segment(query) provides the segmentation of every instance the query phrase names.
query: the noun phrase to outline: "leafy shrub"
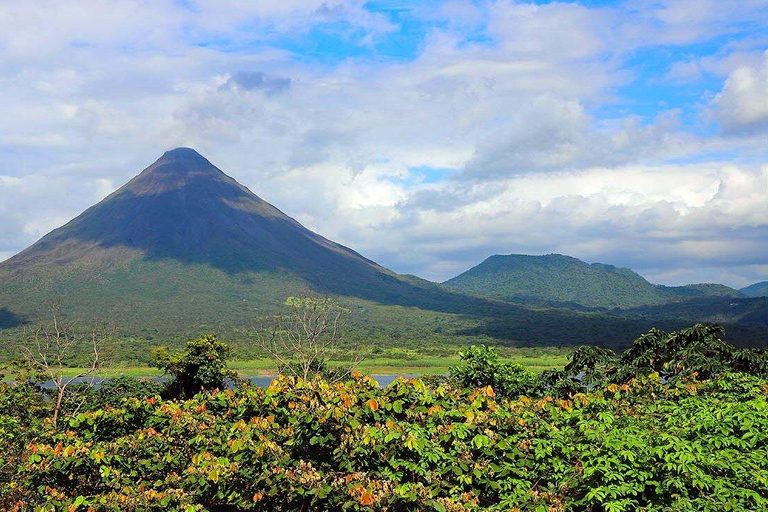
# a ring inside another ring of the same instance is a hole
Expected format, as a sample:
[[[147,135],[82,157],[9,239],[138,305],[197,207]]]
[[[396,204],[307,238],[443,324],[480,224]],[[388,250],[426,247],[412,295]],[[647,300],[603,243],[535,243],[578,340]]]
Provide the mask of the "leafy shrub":
[[[547,511],[768,511],[768,380],[764,379],[765,351],[739,351],[722,341],[722,331],[714,326],[698,326],[677,332],[650,331],[620,357],[597,347],[579,349],[564,370],[535,375],[503,362],[491,347],[472,347],[464,351],[449,380],[460,385],[401,378],[382,390],[373,379],[355,374],[346,382],[279,377],[266,390],[243,384],[233,389],[208,387],[227,374],[225,346],[210,337],[189,343],[186,353],[167,356],[180,390],[207,389],[184,400],[159,398],[132,383],[118,384],[101,399],[104,405],[69,416],[63,429],[41,419],[50,409],[32,386],[0,386],[0,439],[9,446],[0,456],[0,510],[427,510],[450,511],[492,510]],[[194,368],[203,369],[203,379],[193,380]],[[121,388],[134,396],[116,400]]]
[[[21,464],[23,456],[27,443],[35,437],[43,428],[44,419],[52,414],[51,404],[44,397],[35,386],[28,384],[12,384],[0,382],[0,510],[4,510],[3,504],[7,496],[11,494],[11,490],[2,485],[11,480]]]
[[[334,382],[342,380],[350,375],[350,369],[346,367],[330,367],[325,359],[313,359],[309,364],[303,365],[297,362],[288,362],[278,367],[278,374],[292,376],[301,376],[305,370],[309,377],[318,376],[326,380]]]
[[[755,375],[768,376],[768,350],[764,349],[744,349],[734,351],[732,355],[732,365],[734,370]]]
[[[689,375],[695,372],[705,378],[723,373],[732,369],[734,347],[723,340],[725,333],[723,328],[717,325],[698,324],[689,328],[669,333],[657,329],[653,329],[636,340],[631,348],[621,356],[621,365],[625,371],[644,374],[656,372],[666,378],[674,378],[685,375]]]
[[[108,406],[118,407],[125,398],[137,398],[142,400],[154,396],[160,395],[165,390],[165,385],[154,381],[123,376],[106,379],[97,386],[93,386],[87,383],[78,384],[72,387],[65,396],[64,400],[63,411],[69,415],[82,410],[97,410]]]
[[[249,387],[199,394],[187,401],[126,399],[122,407],[83,413],[69,420],[69,432],[43,436],[29,445],[11,485],[21,490],[17,497],[25,508],[49,506],[57,509],[186,510],[493,510],[560,511],[765,510],[768,505],[768,382],[755,377],[727,374],[709,382],[681,379],[670,387],[654,375],[619,385],[612,384],[566,400],[550,396],[501,401],[487,386],[470,394],[444,387],[430,388],[418,379],[401,379],[383,390],[368,376],[335,385],[319,379],[306,381],[280,377],[267,390]]]
[[[536,387],[536,376],[519,364],[500,362],[498,353],[495,348],[484,345],[471,346],[459,353],[460,363],[449,369],[450,376],[467,388],[474,389],[489,386],[497,393],[506,397],[515,397],[528,393]]]
[[[724,341],[725,331],[718,325],[698,324],[688,328],[671,332],[653,329],[637,338],[631,347],[617,357],[612,350],[594,346],[582,346],[577,349],[563,371],[549,371],[541,374],[539,389],[561,396],[567,396],[586,391],[595,386],[624,383],[638,376],[659,375],[663,381],[671,382],[696,376],[702,379],[708,379],[731,372],[742,372],[759,376],[768,376],[768,352],[764,349],[738,349]]]
[[[209,334],[187,342],[185,351],[179,352],[170,352],[164,348],[158,348],[153,351],[153,365],[172,377],[171,381],[167,384],[166,395],[173,397],[190,397],[204,389],[211,390],[225,388],[227,379],[235,379],[236,375],[227,369],[227,360],[231,354],[230,347],[225,343],[218,340],[215,335]]]

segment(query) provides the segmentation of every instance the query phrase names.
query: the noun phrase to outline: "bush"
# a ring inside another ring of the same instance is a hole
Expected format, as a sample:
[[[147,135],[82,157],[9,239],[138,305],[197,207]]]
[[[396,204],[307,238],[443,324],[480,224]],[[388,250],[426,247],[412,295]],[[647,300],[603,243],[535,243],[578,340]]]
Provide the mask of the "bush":
[[[81,411],[92,411],[110,406],[118,407],[125,398],[133,398],[144,399],[162,394],[165,388],[164,384],[157,382],[125,376],[120,376],[115,378],[106,379],[96,386],[84,383],[71,386],[65,395],[62,409],[64,413],[71,414]]]
[[[34,385],[26,384],[9,384],[0,381],[0,510],[6,510],[10,507],[4,507],[13,492],[4,484],[12,479],[25,459],[25,450],[27,445],[43,428],[43,421],[53,413],[51,405]]]
[[[517,364],[500,362],[496,348],[482,345],[480,346],[471,346],[459,353],[460,363],[449,369],[449,375],[465,387],[472,389],[489,386],[498,394],[505,397],[517,397],[523,394],[529,393],[536,388],[536,375]]]
[[[69,420],[68,432],[40,438],[29,445],[12,483],[25,507],[139,510],[488,510],[562,511],[765,510],[768,505],[768,383],[760,378],[726,374],[713,381],[680,380],[673,386],[665,385],[656,375],[633,380],[622,386],[612,384],[566,400],[550,396],[501,400],[487,387],[469,394],[444,387],[429,388],[422,381],[401,379],[383,390],[368,376],[335,385],[319,379],[307,381],[281,377],[266,389],[248,387],[200,394],[185,402],[127,399],[121,408],[82,413]]]
[[[231,390],[212,386],[226,377],[226,346],[207,336],[189,343],[186,352],[164,358],[182,393],[207,389],[184,400],[159,398],[135,382],[118,382],[99,391],[104,406],[69,416],[62,430],[41,419],[50,409],[33,386],[0,386],[0,439],[7,447],[0,456],[0,509],[5,510],[424,510],[453,511],[495,510],[546,511],[737,511],[768,510],[768,381],[764,377],[765,351],[737,351],[722,340],[722,331],[714,326],[698,326],[673,333],[652,330],[621,356],[595,347],[578,349],[564,370],[535,376],[516,365],[501,362],[494,348],[478,346],[462,351],[460,364],[451,369],[450,385],[441,380],[399,379],[382,390],[373,379],[355,374],[345,382],[279,376],[266,390],[243,384]],[[134,396],[117,399],[122,391]]]
[[[763,377],[768,376],[768,352],[764,349],[738,349],[724,341],[725,331],[718,325],[698,324],[679,331],[668,332],[652,329],[635,340],[632,346],[617,357],[611,350],[593,346],[583,346],[578,348],[563,371],[548,371],[541,375],[539,389],[562,396],[567,396],[587,391],[593,387],[624,383],[638,376],[659,375],[663,381],[673,382],[690,378],[709,379],[732,372],[740,372]]]
[[[228,380],[237,378],[235,374],[227,369],[227,360],[231,354],[231,350],[227,344],[217,340],[215,335],[209,334],[187,342],[186,349],[182,352],[171,353],[164,348],[158,348],[153,351],[153,365],[172,377],[166,388],[166,396],[175,397],[190,397],[204,389],[211,390],[224,388]]]

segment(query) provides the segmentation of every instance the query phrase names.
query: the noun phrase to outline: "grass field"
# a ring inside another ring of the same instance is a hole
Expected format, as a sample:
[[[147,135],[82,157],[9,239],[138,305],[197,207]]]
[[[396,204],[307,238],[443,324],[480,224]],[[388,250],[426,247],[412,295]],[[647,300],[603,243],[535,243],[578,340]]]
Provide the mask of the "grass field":
[[[364,359],[357,368],[361,373],[377,375],[421,374],[441,374],[448,372],[448,367],[459,363],[458,354],[439,356],[424,354],[414,350],[400,350],[394,354],[389,354],[385,357],[377,356]],[[504,361],[518,363],[535,372],[539,372],[549,369],[561,368],[566,364],[570,354],[569,350],[557,348],[508,348],[501,350]],[[249,377],[263,375],[275,375],[277,366],[270,359],[232,360],[229,366],[243,377]],[[141,377],[155,377],[161,375],[160,371],[150,366],[118,366],[106,367],[98,376],[108,378],[120,376]],[[67,370],[68,375],[76,375],[81,369],[73,367]],[[345,364],[342,362],[332,362],[331,366]]]

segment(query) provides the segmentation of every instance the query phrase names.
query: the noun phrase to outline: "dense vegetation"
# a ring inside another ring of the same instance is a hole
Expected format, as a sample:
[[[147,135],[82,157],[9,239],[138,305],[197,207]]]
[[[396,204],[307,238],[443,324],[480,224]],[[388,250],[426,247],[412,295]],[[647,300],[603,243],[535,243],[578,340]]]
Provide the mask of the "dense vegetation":
[[[676,287],[654,285],[632,270],[598,263],[589,264],[572,257],[556,254],[537,256],[511,254],[492,256],[473,268],[447,281],[446,286],[464,292],[516,302],[591,308],[631,308],[658,305],[694,298],[723,297],[738,297],[740,292],[732,288],[717,284],[698,284]]]
[[[0,508],[7,510],[255,510],[499,510],[563,511],[568,510],[762,510],[768,507],[768,359],[764,350],[737,349],[725,342],[720,327],[700,325],[677,332],[649,331],[621,355],[600,347],[581,347],[564,369],[539,375],[500,360],[492,348],[475,346],[462,351],[460,363],[446,377],[399,380],[382,390],[371,378],[357,375],[333,385],[318,375],[309,379],[279,378],[265,389],[239,384],[231,388],[206,388],[188,399],[180,397],[195,365],[209,383],[224,383],[226,350],[213,338],[198,339],[180,354],[157,353],[173,378],[162,388],[120,382],[119,394],[107,384],[75,410],[73,405],[56,427],[49,421],[50,404],[34,383],[0,384],[0,436],[6,448],[0,455]]]
[[[4,306],[9,307],[8,320],[0,325],[0,339],[13,337],[25,327],[24,321],[35,323],[50,314],[39,297],[67,297],[63,307],[73,319],[89,322],[95,319],[107,319],[119,325],[119,333],[126,341],[121,348],[121,359],[128,362],[148,361],[152,346],[159,343],[174,343],[180,347],[187,338],[213,331],[232,344],[239,357],[249,357],[248,329],[259,316],[281,311],[286,295],[305,295],[312,289],[292,275],[266,272],[255,272],[232,275],[203,264],[186,264],[171,260],[159,261],[138,261],[96,276],[74,277],[67,281],[41,280],[33,284],[22,282],[3,282],[0,288],[0,312]],[[654,324],[650,320],[637,321],[558,310],[533,310],[524,307],[481,300],[444,292],[426,300],[415,288],[410,300],[419,304],[375,302],[353,297],[336,297],[351,310],[348,337],[368,342],[372,346],[420,348],[424,343],[462,345],[482,336],[487,343],[498,339],[509,344],[578,345],[589,332],[597,342],[615,343],[635,337]],[[0,360],[7,345],[0,346]]]
[[[667,303],[665,295],[656,287],[631,270],[598,264],[591,265],[572,257],[555,254],[540,256],[518,255],[492,255],[478,265],[446,282],[446,286],[465,292],[507,300],[528,301],[538,301],[559,304],[570,304],[588,307],[627,307]]]

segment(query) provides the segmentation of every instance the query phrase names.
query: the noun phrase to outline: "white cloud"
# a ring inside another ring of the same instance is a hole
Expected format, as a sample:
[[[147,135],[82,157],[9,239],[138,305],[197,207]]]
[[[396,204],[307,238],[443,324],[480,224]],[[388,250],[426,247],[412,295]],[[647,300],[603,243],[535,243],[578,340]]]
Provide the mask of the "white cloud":
[[[610,38],[611,30],[611,17],[608,10],[592,9],[572,3],[554,3],[542,5],[502,1],[491,3],[488,16],[489,34],[501,42],[506,53],[511,56],[527,56],[559,61],[592,57],[606,51],[606,39]]]
[[[713,104],[716,118],[722,123],[724,129],[729,132],[768,132],[768,51],[765,51],[762,65],[757,68],[744,66],[738,68],[729,75],[721,92],[714,97]]]
[[[741,0],[737,2],[714,0],[631,0],[624,4],[624,8],[636,15],[626,22],[622,29],[626,38],[632,40],[637,44],[648,44],[649,40],[656,44],[689,44],[714,38],[718,36],[738,33],[741,26],[746,23],[754,24],[756,20],[765,20],[768,13],[768,4],[763,0]]]
[[[696,268],[702,280],[710,281],[730,270],[728,283],[743,285],[746,277],[732,270],[744,265],[750,277],[768,249],[768,168],[704,165],[636,166],[588,169],[577,173],[549,173],[515,177],[489,184],[446,183],[421,185],[416,189],[390,188],[386,195],[369,194],[370,203],[351,202],[339,208],[340,200],[327,195],[340,189],[309,184],[307,190],[320,191],[311,201],[299,198],[306,216],[302,220],[325,235],[341,241],[394,268],[441,281],[472,266],[492,253],[539,253],[560,252],[595,261],[625,265],[660,276],[670,277],[668,283],[679,284]],[[349,181],[340,190],[344,198],[369,193],[369,183]],[[398,196],[402,197],[393,209],[389,204]],[[669,269],[687,270],[676,274]]]

